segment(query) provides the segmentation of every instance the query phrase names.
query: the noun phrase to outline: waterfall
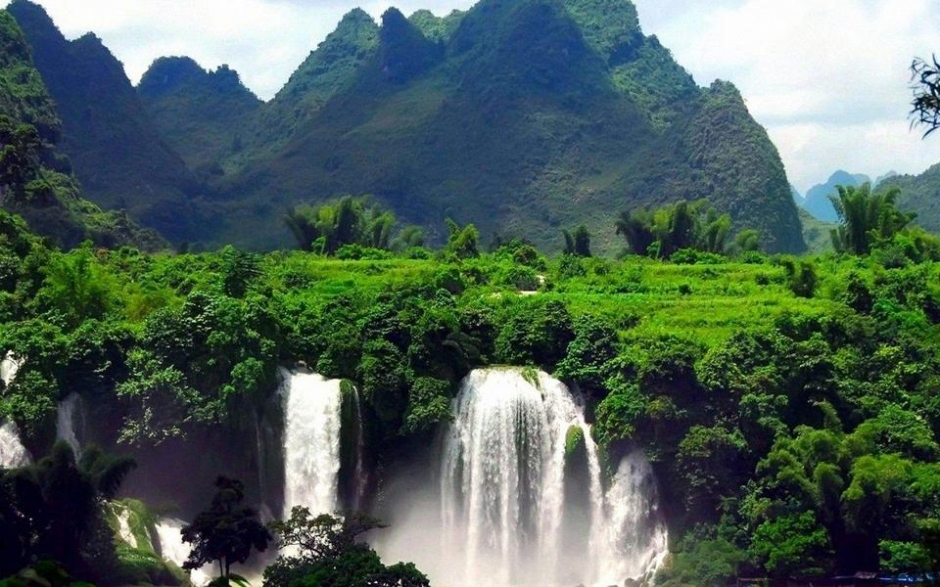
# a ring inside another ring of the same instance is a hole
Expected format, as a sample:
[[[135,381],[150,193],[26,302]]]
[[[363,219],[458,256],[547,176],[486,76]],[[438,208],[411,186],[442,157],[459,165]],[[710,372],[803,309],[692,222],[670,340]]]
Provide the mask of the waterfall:
[[[294,506],[306,506],[314,515],[337,512],[339,505],[338,493],[340,460],[340,443],[342,396],[340,380],[328,380],[319,375],[303,371],[281,370],[283,381],[281,391],[285,407],[284,453],[285,471],[285,494],[283,515],[286,519]]]
[[[612,581],[626,577],[651,579],[653,574],[661,567],[667,553],[667,534],[659,512],[655,479],[651,466],[642,451],[636,451],[623,458],[606,496],[605,513],[609,523],[605,529],[607,533],[606,548],[603,552],[601,579]]]
[[[131,512],[129,508],[117,506],[115,509],[115,513],[118,523],[118,534],[121,540],[131,547],[134,548],[138,548],[138,542],[130,527],[130,518]]]
[[[12,421],[5,421],[0,427],[0,469],[7,469],[21,467],[28,465],[32,463],[32,457],[20,440],[18,428]]]
[[[352,411],[349,418],[344,418],[344,422],[353,428],[352,433],[352,446],[348,447],[350,453],[349,458],[354,459],[354,465],[352,469],[352,477],[349,481],[350,492],[346,497],[348,501],[347,505],[349,510],[355,512],[364,511],[366,498],[368,476],[365,466],[365,436],[363,428],[363,421],[360,396],[357,389],[352,387],[347,398],[351,405]]]
[[[22,364],[22,360],[17,359],[14,354],[10,351],[4,357],[0,362],[0,378],[3,382],[5,387],[10,385],[13,381]]]
[[[159,544],[159,550],[164,560],[175,564],[182,569],[183,565],[189,556],[191,549],[187,544],[182,541],[181,530],[186,524],[181,520],[166,518],[159,520],[156,526],[156,540]],[[211,570],[208,566],[188,572],[190,580],[195,587],[207,586],[212,577]]]
[[[455,403],[455,419],[445,437],[441,476],[442,574],[433,579],[451,585],[527,585],[622,584],[627,578],[645,578],[665,548],[665,533],[655,511],[655,486],[650,468],[641,453],[626,458],[608,491],[604,492],[597,449],[580,407],[565,385],[542,372],[529,374],[516,369],[475,370],[464,381]],[[583,432],[584,479],[566,479],[566,434],[573,426]],[[582,535],[570,536],[573,531],[562,523],[575,512],[587,521]],[[566,484],[583,484],[584,501],[566,503]]]
[[[64,440],[72,449],[77,462],[81,456],[81,446],[78,435],[85,427],[83,403],[80,395],[72,392],[66,399],[59,403],[57,413],[56,434],[57,440]]]
[[[32,463],[32,457],[21,441],[18,428],[13,421],[0,421],[0,469],[7,469],[25,466]],[[6,388],[12,383],[22,363],[12,352],[8,352],[0,362],[0,379]]]

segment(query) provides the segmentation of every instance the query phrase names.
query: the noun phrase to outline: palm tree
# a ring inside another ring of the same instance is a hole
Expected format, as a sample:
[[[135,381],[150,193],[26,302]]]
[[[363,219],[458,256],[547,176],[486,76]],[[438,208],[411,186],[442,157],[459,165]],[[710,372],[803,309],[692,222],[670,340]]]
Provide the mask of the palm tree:
[[[646,208],[641,208],[631,212],[629,211],[621,212],[615,224],[616,234],[624,237],[631,252],[638,255],[646,255],[649,247],[656,239],[652,229],[653,217],[652,213]]]
[[[842,225],[830,232],[836,251],[859,255],[867,255],[874,244],[890,239],[910,223],[916,215],[901,213],[895,206],[896,199],[900,192],[899,188],[892,188],[886,192],[872,194],[870,182],[858,187],[848,186],[837,186],[838,195],[829,196]]]

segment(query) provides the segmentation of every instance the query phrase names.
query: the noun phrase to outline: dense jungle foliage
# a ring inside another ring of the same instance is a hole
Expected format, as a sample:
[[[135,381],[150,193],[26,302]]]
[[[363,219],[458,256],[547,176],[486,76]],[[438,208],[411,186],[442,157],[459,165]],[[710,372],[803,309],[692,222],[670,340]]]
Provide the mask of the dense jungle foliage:
[[[0,354],[10,352],[24,361],[14,382],[0,394],[0,415],[17,423],[35,455],[49,451],[57,402],[75,390],[84,396],[96,420],[115,424],[105,444],[118,450],[153,447],[218,429],[233,440],[248,433],[251,418],[276,391],[278,366],[302,361],[326,377],[351,380],[361,391],[380,462],[428,443],[437,427],[451,418],[450,402],[462,377],[476,366],[502,364],[538,366],[581,388],[588,399],[594,434],[613,462],[631,446],[643,446],[657,471],[674,554],[660,578],[663,585],[722,585],[737,574],[783,577],[879,569],[890,572],[931,570],[940,559],[940,402],[936,393],[940,379],[940,250],[934,237],[894,222],[892,199],[864,194],[881,212],[848,214],[836,239],[870,222],[868,248],[812,258],[770,257],[741,246],[732,257],[710,251],[708,239],[663,258],[628,255],[619,261],[573,254],[550,260],[522,241],[501,242],[485,253],[475,227],[450,223],[448,244],[436,252],[421,247],[419,238],[391,253],[390,225],[381,211],[351,197],[304,213],[317,231],[294,230],[299,245],[321,243],[314,250],[257,255],[230,248],[203,254],[144,254],[132,248],[104,249],[87,244],[67,252],[51,248],[12,215],[0,213]],[[659,238],[671,239],[689,216],[676,204],[649,214],[649,218],[672,216]],[[81,472],[60,449],[45,466]],[[703,209],[698,228],[723,224]],[[88,496],[95,496],[94,474],[87,472]],[[59,558],[73,572],[82,572],[76,560]]]

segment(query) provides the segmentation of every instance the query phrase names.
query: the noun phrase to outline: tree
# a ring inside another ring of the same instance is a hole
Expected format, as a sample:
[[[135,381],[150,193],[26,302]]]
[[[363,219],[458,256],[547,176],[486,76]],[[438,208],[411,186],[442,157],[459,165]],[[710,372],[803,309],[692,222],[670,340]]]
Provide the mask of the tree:
[[[446,247],[446,251],[454,255],[458,258],[470,258],[479,256],[479,241],[480,235],[475,225],[471,224],[461,227],[453,219],[447,218],[445,221],[449,234]]]
[[[286,225],[295,238],[301,250],[316,252],[327,255],[334,255],[342,246],[355,244],[373,248],[388,249],[390,245],[390,237],[396,223],[395,215],[374,204],[367,209],[367,198],[357,198],[345,196],[337,201],[324,203],[318,206],[304,205],[289,209],[284,219]]]
[[[363,585],[374,587],[429,587],[429,580],[412,563],[400,563],[390,566],[383,565],[377,554],[365,543],[356,539],[367,531],[387,527],[377,520],[357,513],[344,519],[327,514],[312,516],[306,507],[294,507],[289,520],[272,522],[271,527],[277,535],[281,547],[293,547],[295,555],[282,556],[264,572],[265,585],[269,587],[292,587],[296,585],[329,585],[333,587],[357,587]]]
[[[900,191],[897,187],[884,192],[872,195],[870,182],[859,186],[837,186],[838,194],[829,197],[842,225],[831,231],[833,245],[837,252],[859,255],[868,255],[874,245],[890,240],[907,226],[916,215],[902,213],[894,206]]]
[[[940,64],[935,56],[929,61],[916,57],[911,64],[913,100],[911,113],[912,125],[919,124],[926,127],[924,137],[928,136],[940,127]]]
[[[137,465],[131,458],[110,456],[93,446],[87,447],[80,462],[76,463],[72,449],[64,442],[58,442],[51,453],[34,464],[0,474],[0,577],[17,571],[31,561],[50,559],[62,564],[66,571],[75,576],[106,582],[116,565],[116,557],[111,535],[107,528],[103,506],[104,500],[113,498],[125,477]]]
[[[565,245],[564,254],[582,257],[591,257],[590,244],[590,233],[585,225],[579,225],[572,234],[566,230],[562,230],[565,241]]]
[[[647,208],[641,208],[632,212],[628,211],[622,212],[615,224],[616,228],[616,234],[624,237],[631,252],[638,255],[646,255],[649,247],[656,239],[652,231],[652,214]]]
[[[188,570],[196,569],[216,560],[219,564],[220,578],[232,579],[231,565],[244,563],[249,557],[252,550],[265,551],[273,537],[268,529],[259,521],[257,512],[252,508],[241,505],[244,498],[244,487],[242,482],[219,475],[215,483],[217,491],[208,510],[197,515],[192,523],[182,528],[181,532],[183,541],[193,545],[191,553],[183,567]]]

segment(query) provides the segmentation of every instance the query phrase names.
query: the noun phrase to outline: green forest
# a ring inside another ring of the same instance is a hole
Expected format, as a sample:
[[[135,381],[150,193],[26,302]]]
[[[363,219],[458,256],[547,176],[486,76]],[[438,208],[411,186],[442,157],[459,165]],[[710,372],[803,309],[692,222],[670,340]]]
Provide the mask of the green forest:
[[[236,449],[276,388],[277,366],[303,361],[318,373],[354,383],[363,396],[377,462],[390,462],[430,440],[435,430],[452,418],[450,404],[462,378],[475,367],[501,364],[537,367],[579,387],[588,399],[595,441],[610,455],[625,441],[637,443],[648,453],[659,483],[673,553],[657,578],[657,585],[722,585],[740,575],[779,579],[866,570],[919,573],[940,565],[940,406],[935,390],[940,372],[940,244],[895,210],[891,195],[871,195],[866,188],[842,190],[843,226],[832,235],[843,252],[814,257],[768,256],[755,250],[753,234],[726,235],[722,219],[698,203],[627,214],[613,227],[627,248],[647,250],[615,260],[590,256],[590,234],[582,228],[566,235],[574,250],[550,259],[522,240],[481,244],[476,228],[451,223],[448,244],[438,251],[422,247],[420,229],[396,226],[393,216],[356,197],[292,211],[284,219],[302,251],[253,254],[227,247],[211,254],[143,253],[129,246],[110,250],[89,243],[65,252],[31,233],[22,220],[3,212],[0,351],[26,359],[0,399],[2,417],[16,423],[34,455],[49,450],[58,401],[79,389],[114,455],[92,450],[77,460],[61,443],[33,466],[3,473],[2,573],[51,558],[75,578],[110,585],[181,580],[144,546],[133,550],[114,536],[114,508],[139,508],[133,519],[146,526],[147,510],[140,502],[114,501],[122,482],[135,476],[131,455],[216,429]],[[306,565],[362,550],[352,538],[360,527],[295,511],[298,517],[274,528],[300,542],[320,535],[341,545],[294,560]],[[384,585],[423,584],[416,568],[382,567],[368,548],[342,564],[391,577]],[[221,479],[211,510],[245,512],[239,482]],[[308,585],[290,575],[290,562],[277,562],[269,585]],[[273,536],[260,524],[258,545],[265,546]],[[222,558],[209,547],[206,562]]]

